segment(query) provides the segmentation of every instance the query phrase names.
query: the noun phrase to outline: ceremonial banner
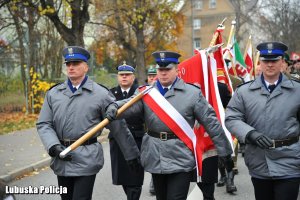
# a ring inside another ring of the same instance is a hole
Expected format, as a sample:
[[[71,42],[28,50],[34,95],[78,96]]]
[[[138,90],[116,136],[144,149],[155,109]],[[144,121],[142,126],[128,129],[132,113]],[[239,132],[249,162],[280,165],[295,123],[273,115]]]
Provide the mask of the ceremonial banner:
[[[255,76],[255,72],[253,62],[253,49],[251,40],[251,36],[250,35],[248,42],[245,52],[244,58],[248,73],[250,75],[250,79],[253,79]]]
[[[180,63],[178,67],[179,71],[179,77],[183,79],[185,82],[194,84],[200,86],[202,93],[206,99],[211,105],[214,109],[218,118],[222,125],[227,137],[231,143],[233,149],[232,139],[231,135],[225,126],[224,122],[225,118],[225,114],[224,110],[219,93],[217,82],[217,63],[215,59],[209,56],[207,60],[204,50],[200,51],[196,50],[194,56]],[[207,157],[217,155],[213,143],[203,127],[196,123],[194,129],[196,135],[197,147],[197,153],[201,152],[201,159],[199,154],[197,156],[199,160],[203,160],[206,158],[202,158],[202,154],[209,151],[211,153]]]
[[[221,47],[219,47],[218,50],[213,53],[214,59],[216,60],[217,66],[217,74],[218,74],[217,78],[219,82],[221,82],[225,83],[228,87],[229,90],[231,94],[233,94],[233,90],[231,81],[230,79],[228,70],[223,58],[223,51]],[[222,44],[222,36],[221,34],[222,30],[218,30],[218,29],[215,31],[219,33],[215,43],[215,45]]]
[[[238,44],[236,40],[234,39],[233,49],[232,54],[233,56],[233,60],[236,72],[238,77],[243,79],[244,82],[250,81],[250,76],[247,70],[247,68],[244,60],[240,49]]]

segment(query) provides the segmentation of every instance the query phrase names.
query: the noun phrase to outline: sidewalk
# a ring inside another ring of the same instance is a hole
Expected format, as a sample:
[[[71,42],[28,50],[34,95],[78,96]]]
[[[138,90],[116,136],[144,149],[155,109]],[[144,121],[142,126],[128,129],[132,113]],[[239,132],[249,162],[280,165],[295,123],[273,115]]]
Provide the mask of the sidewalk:
[[[49,166],[50,162],[50,158],[43,145],[37,133],[36,127],[29,129],[18,131],[4,135],[0,135],[0,179],[1,179],[7,182],[10,182],[16,178],[23,175],[37,170],[46,166]],[[104,131],[100,139],[101,140],[105,139],[107,134],[103,134],[109,131]]]
[[[1,162],[0,167],[0,178],[7,182],[9,182],[13,180],[17,177],[36,170],[45,166],[49,165],[50,159],[41,142],[35,128],[18,131],[3,135],[0,136],[0,158]]]

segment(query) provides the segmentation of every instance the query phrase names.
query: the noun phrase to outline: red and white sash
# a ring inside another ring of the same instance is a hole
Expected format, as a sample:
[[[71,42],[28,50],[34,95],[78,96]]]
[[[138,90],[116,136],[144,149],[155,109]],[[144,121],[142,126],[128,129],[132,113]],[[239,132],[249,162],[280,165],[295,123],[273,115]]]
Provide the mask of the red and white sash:
[[[200,181],[201,176],[202,172],[202,153],[198,153],[197,147],[196,136],[192,128],[179,112],[166,100],[156,88],[152,88],[148,93],[143,96],[143,100],[150,108],[159,118],[164,124],[168,126],[177,137],[185,143],[190,150],[194,153],[197,170],[197,181]]]

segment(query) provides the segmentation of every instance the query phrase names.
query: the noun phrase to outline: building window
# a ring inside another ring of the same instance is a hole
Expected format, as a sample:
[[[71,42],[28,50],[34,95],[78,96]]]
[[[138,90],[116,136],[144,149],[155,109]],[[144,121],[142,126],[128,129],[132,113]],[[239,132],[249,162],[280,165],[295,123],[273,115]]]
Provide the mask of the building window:
[[[216,8],[216,3],[217,5],[216,0],[209,0],[209,8],[211,9]]]
[[[194,4],[194,8],[198,10],[202,10],[203,6],[203,1],[201,0],[195,0]]]
[[[201,49],[201,39],[199,38],[195,38],[194,41],[194,48],[197,49]]]
[[[193,23],[194,30],[197,30],[201,28],[201,20],[199,19],[195,19],[194,18]]]

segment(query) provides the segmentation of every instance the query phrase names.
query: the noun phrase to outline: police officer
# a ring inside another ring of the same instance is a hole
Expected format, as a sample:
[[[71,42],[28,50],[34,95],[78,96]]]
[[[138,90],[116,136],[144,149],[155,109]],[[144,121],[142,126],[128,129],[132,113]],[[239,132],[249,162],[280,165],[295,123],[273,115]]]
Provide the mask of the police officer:
[[[291,62],[288,54],[286,53],[284,53],[283,60],[284,62],[283,63],[281,72],[287,76],[289,78],[291,78],[291,73],[290,75],[291,69]]]
[[[156,75],[157,77],[157,72],[156,68],[155,68],[152,66],[151,65],[147,71],[147,83],[148,85],[152,85],[155,81]]]
[[[68,79],[66,81],[51,88],[46,94],[43,106],[41,110],[37,124],[38,133],[47,151],[52,158],[50,166],[57,176],[58,181],[58,185],[67,188],[67,194],[60,194],[63,200],[83,200],[91,199],[96,175],[103,166],[104,161],[103,156],[103,150],[101,144],[97,142],[97,137],[101,134],[102,130],[73,151],[65,158],[60,158],[59,155],[62,151],[86,133],[105,118],[105,109],[110,103],[114,102],[114,98],[110,91],[104,87],[95,83],[86,74],[88,71],[88,60],[90,56],[89,52],[84,48],[77,46],[68,46],[63,51]],[[126,160],[130,163],[133,168],[138,161],[139,151],[135,142],[124,121],[117,120],[107,126],[116,140],[118,142]],[[122,130],[122,134],[118,134],[119,130]]]
[[[300,59],[296,59],[298,60],[295,60],[293,66],[292,65],[291,78],[292,78],[296,80],[300,80]]]
[[[136,172],[132,172],[129,168],[121,150],[113,135],[109,134],[108,139],[109,137],[110,147],[111,163],[113,183],[115,185],[122,185],[123,189],[127,196],[127,200],[138,200],[141,194],[144,177],[144,170],[142,169]],[[134,73],[135,69],[131,66],[127,65],[125,61],[124,64],[117,67],[118,73],[117,80],[118,78],[118,86],[111,89],[111,91],[116,98],[116,100],[122,100],[127,98],[133,95],[138,86],[139,85],[134,84],[135,77]],[[145,133],[144,126],[144,119],[140,116],[134,116],[126,119],[127,124],[134,138],[136,143],[139,148],[141,147],[142,139]]]
[[[147,78],[146,82],[148,85],[152,85],[155,81],[157,75],[157,71],[155,67],[152,66],[151,65],[147,71]],[[153,179],[151,176],[151,180],[149,186],[150,186],[149,188],[149,192],[151,195],[155,195],[155,191],[153,183]]]
[[[235,156],[233,157],[234,163],[234,167],[232,171],[226,172],[225,165],[220,158],[218,165],[219,171],[221,176],[217,184],[218,187],[224,186],[226,183],[226,190],[228,193],[232,193],[238,190],[234,184],[234,178],[235,170],[238,171],[237,166],[237,148],[238,144],[236,144],[235,151]],[[225,110],[231,98],[231,95],[229,90],[226,84],[222,83],[223,82],[218,82],[218,87],[222,103],[222,104]]]
[[[260,52],[260,62],[262,73],[258,78],[253,81],[244,84],[238,87],[227,107],[225,124],[229,131],[236,135],[239,140],[246,142],[245,157],[245,161],[250,173],[255,192],[255,196],[257,200],[264,200],[268,199],[277,200],[296,200],[298,195],[300,176],[300,145],[299,141],[300,127],[300,83],[293,80],[289,80],[281,71],[284,53],[288,48],[285,44],[278,42],[266,42],[258,44],[257,48]]]
[[[191,180],[192,172],[195,167],[195,161],[194,156],[190,149],[171,130],[159,117],[159,114],[152,110],[147,103],[143,100],[138,102],[131,107],[124,113],[124,117],[126,116],[139,115],[144,117],[148,130],[143,139],[141,151],[141,161],[144,169],[152,174],[156,194],[156,198],[160,200],[172,199],[173,200],[185,200],[187,197],[189,186]],[[216,145],[219,156],[223,157],[228,162],[228,168],[233,167],[233,163],[231,157],[232,150],[230,145],[212,107],[208,103],[202,95],[200,89],[195,86],[186,83],[177,77],[178,73],[177,64],[178,66],[180,54],[168,51],[161,51],[152,53],[157,64],[157,75],[158,79],[154,84],[153,90],[158,90],[163,97],[173,106],[186,121],[192,129],[196,120],[203,125]],[[109,106],[107,110],[107,117],[115,120],[117,107],[127,102],[123,100]]]

